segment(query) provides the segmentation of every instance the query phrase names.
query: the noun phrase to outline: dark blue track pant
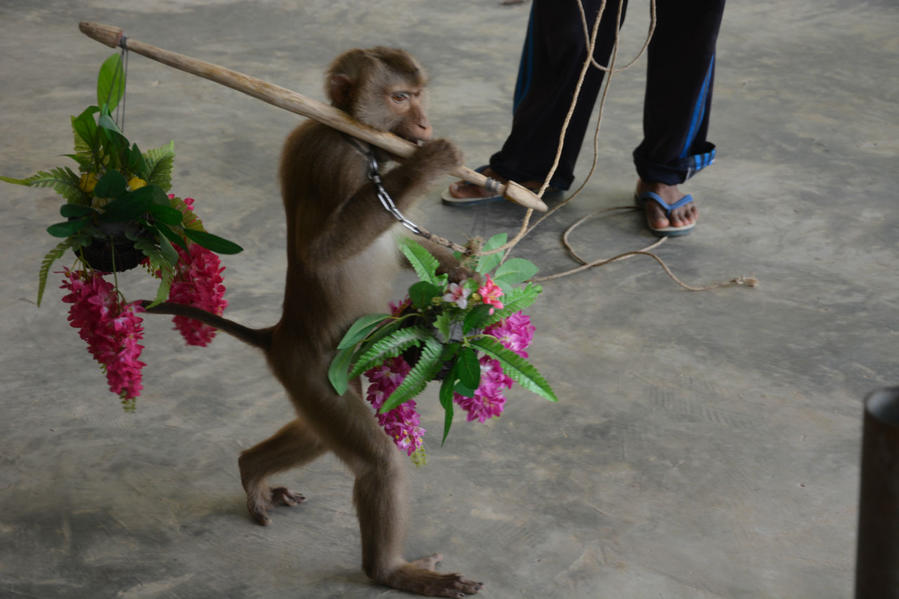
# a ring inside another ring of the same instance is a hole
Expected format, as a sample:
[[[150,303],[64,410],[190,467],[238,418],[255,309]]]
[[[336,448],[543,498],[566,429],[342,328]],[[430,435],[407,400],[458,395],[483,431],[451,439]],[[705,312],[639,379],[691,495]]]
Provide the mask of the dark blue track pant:
[[[657,25],[648,50],[648,67],[643,120],[644,138],[633,154],[638,175],[645,181],[672,184],[682,183],[714,160],[716,147],[706,140],[709,118],[715,63],[715,45],[724,8],[725,0],[657,0]],[[491,158],[491,168],[500,175],[518,181],[543,180],[553,163],[561,129],[572,99],[588,46],[575,0],[534,0],[516,86],[512,130],[502,149]],[[568,189],[574,178],[574,167],[604,75],[599,69],[591,68],[586,75],[567,133],[559,166],[551,182],[553,189]],[[607,65],[614,43],[618,1],[608,0],[597,37],[595,58],[599,64]],[[601,5],[601,0],[583,0],[589,31]]]

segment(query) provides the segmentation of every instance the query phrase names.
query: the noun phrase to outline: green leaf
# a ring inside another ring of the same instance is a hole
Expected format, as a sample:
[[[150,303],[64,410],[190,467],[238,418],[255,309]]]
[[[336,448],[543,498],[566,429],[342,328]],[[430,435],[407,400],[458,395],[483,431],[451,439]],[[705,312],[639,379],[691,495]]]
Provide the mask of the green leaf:
[[[179,235],[163,223],[155,223],[155,228],[167,238],[171,242],[179,246],[186,251],[188,250],[186,241]]]
[[[425,281],[434,284],[440,284],[436,272],[440,262],[425,248],[410,238],[403,238],[400,243],[400,249],[409,262],[421,281]]]
[[[372,331],[383,324],[385,320],[390,318],[390,314],[377,313],[362,316],[355,321],[347,331],[337,346],[338,350],[349,348],[354,346],[364,339]]]
[[[134,143],[129,150],[127,156],[127,171],[146,181],[149,175],[149,173],[146,162],[136,143]]]
[[[385,413],[409,400],[422,391],[439,367],[443,345],[432,336],[425,339],[420,358],[400,384],[385,401],[378,412]]]
[[[37,295],[37,305],[40,306],[45,289],[49,271],[53,263],[64,255],[67,249],[71,248],[71,243],[68,239],[61,242],[46,254],[42,260],[39,272],[39,283]]]
[[[168,298],[169,292],[175,273],[175,268],[170,264],[160,248],[150,239],[142,237],[135,240],[134,244],[135,248],[139,249],[149,260],[149,267],[151,272],[156,273],[158,272],[161,279],[156,296],[148,307],[154,306],[164,301]]]
[[[146,196],[142,197],[129,194],[124,197],[114,200],[105,206],[102,213],[99,217],[101,221],[108,222],[128,222],[135,221],[144,217],[149,209],[149,198]]]
[[[538,271],[538,267],[528,260],[521,258],[512,258],[499,266],[494,273],[493,278],[498,284],[515,285],[522,283],[535,275]]]
[[[419,281],[409,287],[408,293],[414,307],[420,310],[430,306],[433,298],[442,295],[444,288],[427,281]]]
[[[450,372],[442,382],[439,393],[439,401],[444,410],[444,430],[441,445],[445,444],[447,438],[451,427],[454,414],[453,396],[454,390],[454,382],[456,379],[455,364],[451,367]]]
[[[466,397],[474,397],[476,388],[471,388],[466,386],[460,382],[455,385],[454,392]]]
[[[409,347],[420,345],[428,339],[433,339],[432,333],[421,327],[414,326],[401,328],[386,336],[375,343],[368,349],[360,354],[350,373],[350,378],[354,378],[373,367],[383,363],[386,359],[397,356]]]
[[[482,325],[486,327],[530,306],[536,299],[538,295],[542,290],[540,286],[529,282],[525,287],[516,287],[511,289],[509,293],[503,297],[503,309],[495,311]]]
[[[536,368],[516,353],[506,348],[497,340],[489,336],[484,336],[470,342],[471,346],[479,349],[491,357],[499,361],[506,375],[507,375],[524,388],[554,402],[558,400],[548,383],[536,369]]]
[[[62,238],[68,237],[76,233],[82,229],[87,225],[88,221],[84,219],[80,219],[74,220],[65,221],[51,225],[46,229],[49,234],[55,237]]]
[[[221,254],[236,254],[244,250],[242,247],[235,243],[204,231],[198,231],[184,228],[184,233],[190,240],[214,252]]]
[[[127,138],[117,131],[109,127],[102,127],[98,129],[98,136],[101,146],[105,151],[105,155],[108,161],[107,166],[111,169],[124,169],[127,163],[125,154],[130,144]],[[101,122],[106,116],[107,124],[114,123],[107,115],[101,113]]]
[[[491,316],[491,310],[495,310],[492,305],[484,304],[479,304],[467,312],[463,320],[462,327],[464,334],[476,329],[483,328],[484,325]]]
[[[478,265],[476,269],[476,273],[483,274],[491,271],[502,261],[503,252],[497,252],[493,254],[479,256]],[[493,236],[482,246],[481,251],[488,251],[499,247],[506,243],[508,236],[506,233],[500,233]]]
[[[127,183],[122,173],[116,170],[108,170],[98,181],[94,190],[94,196],[102,198],[111,198],[116,199],[123,198],[127,191]],[[111,204],[106,207],[107,212]]]
[[[160,231],[156,238],[161,252],[166,261],[170,264],[173,269],[176,267],[179,259],[179,255],[165,235]]]
[[[60,206],[60,215],[67,218],[78,218],[94,214],[95,210],[88,206],[83,206],[83,205],[67,203]]]
[[[449,311],[442,311],[435,318],[433,325],[438,332],[447,340],[450,338],[450,328],[452,321]]]
[[[353,346],[338,351],[330,364],[328,371],[328,377],[331,384],[337,394],[342,396],[346,392],[349,382],[348,369],[351,363],[353,352]]]
[[[455,368],[461,383],[466,387],[471,389],[475,389],[479,386],[481,374],[477,353],[469,347],[465,347],[460,351]]]
[[[98,126],[103,129],[116,134],[122,138],[125,138],[124,134],[107,111],[102,110],[98,119]]]
[[[147,177],[145,180],[150,184],[155,184],[167,192],[171,189],[171,178],[175,153],[174,150],[174,142],[170,141],[168,145],[153,149],[147,151],[144,156],[147,170]]]
[[[176,226],[181,225],[182,213],[178,210],[168,205],[161,205],[156,203],[152,203],[148,206],[148,210],[155,220],[167,225]]]
[[[97,102],[99,106],[106,105],[111,112],[116,107],[124,92],[125,82],[125,78],[120,54],[115,53],[104,61],[100,68],[97,81]]]
[[[18,179],[0,176],[0,180],[10,183],[32,187],[45,188],[50,187],[69,202],[79,204],[88,204],[88,198],[80,188],[80,178],[70,169],[59,167],[48,171],[41,171],[24,179]]]
[[[96,106],[90,106],[79,115],[72,118],[72,125],[75,135],[75,148],[77,153],[84,148],[97,160],[99,160],[99,143],[98,128],[93,115],[101,110]]]

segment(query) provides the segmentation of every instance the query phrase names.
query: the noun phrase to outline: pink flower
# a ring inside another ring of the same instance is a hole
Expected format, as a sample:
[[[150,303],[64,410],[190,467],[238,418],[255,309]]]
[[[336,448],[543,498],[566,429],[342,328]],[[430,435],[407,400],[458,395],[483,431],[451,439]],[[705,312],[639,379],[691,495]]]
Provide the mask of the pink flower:
[[[226,269],[220,265],[220,259],[214,252],[194,243],[190,243],[187,251],[175,245],[179,257],[176,273],[168,298],[170,302],[194,306],[220,316],[229,303],[222,297],[226,291],[221,273]],[[181,316],[176,316],[172,319],[176,329],[181,333],[188,345],[205,346],[214,338],[216,329],[193,319]]]
[[[503,304],[499,298],[502,297],[503,293],[500,287],[495,284],[489,275],[485,275],[485,283],[478,289],[478,293],[481,297],[484,303],[491,305],[497,309],[503,309]],[[491,309],[489,314],[493,314],[493,309]]]
[[[105,371],[110,390],[124,399],[135,399],[142,389],[142,369],[145,364],[139,360],[143,347],[138,343],[143,337],[142,320],[137,314],[144,309],[136,303],[129,304],[122,301],[112,285],[99,272],[72,271],[66,268],[63,273],[65,277],[61,286],[69,292],[61,301],[71,304],[68,317],[71,326],[78,329],[80,337],[87,342],[89,351]]]
[[[529,346],[533,339],[535,328],[531,323],[529,317],[522,312],[518,311],[501,321],[487,327],[484,332],[496,338],[507,348],[515,352],[522,357],[527,358],[528,354],[524,350]]]
[[[454,402],[467,412],[467,421],[477,420],[482,423],[491,418],[500,416],[504,409],[506,399],[502,392],[502,387],[511,388],[513,381],[503,371],[498,361],[487,356],[482,356],[479,360],[481,367],[481,381],[472,398],[456,393],[454,395]]]
[[[392,316],[399,316],[403,314],[407,308],[411,307],[411,299],[407,296],[400,303],[389,302],[389,306],[390,312]]]
[[[487,356],[482,356],[479,361],[481,365],[481,381],[472,398],[455,393],[453,401],[467,412],[467,420],[483,422],[490,418],[500,416],[504,409],[506,399],[502,393],[503,387],[511,388],[514,381],[503,372],[500,362]],[[535,328],[531,323],[528,316],[519,311],[486,328],[484,332],[498,339],[502,345],[523,357],[527,357],[525,350],[532,341]]]
[[[426,431],[420,425],[420,416],[416,410],[416,401],[410,400],[383,414],[376,413],[376,417],[380,425],[400,449],[410,456],[422,447],[423,436]],[[365,374],[369,381],[366,398],[377,411],[400,384],[411,369],[405,359],[400,356],[386,361],[381,365],[366,371]]]
[[[453,282],[447,288],[446,292],[442,297],[442,301],[456,304],[459,308],[463,309],[467,308],[468,302],[468,297],[471,292],[463,286]]]

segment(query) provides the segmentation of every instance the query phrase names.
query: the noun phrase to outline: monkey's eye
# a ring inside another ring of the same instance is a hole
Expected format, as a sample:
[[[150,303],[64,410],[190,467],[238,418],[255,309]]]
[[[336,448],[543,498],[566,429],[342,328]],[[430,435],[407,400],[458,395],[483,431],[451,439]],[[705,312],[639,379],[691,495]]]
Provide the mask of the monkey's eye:
[[[410,96],[409,92],[395,92],[391,94],[391,100],[396,103],[402,103],[408,101]]]

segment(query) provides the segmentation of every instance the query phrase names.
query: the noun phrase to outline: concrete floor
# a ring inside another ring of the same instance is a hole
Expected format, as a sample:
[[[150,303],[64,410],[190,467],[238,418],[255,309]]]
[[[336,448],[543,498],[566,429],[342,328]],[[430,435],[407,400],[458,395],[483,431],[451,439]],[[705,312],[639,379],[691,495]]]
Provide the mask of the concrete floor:
[[[423,397],[425,427],[431,429],[429,464],[412,472],[414,516],[407,546],[410,557],[441,550],[445,567],[487,582],[481,597],[839,598],[852,595],[862,398],[869,390],[897,383],[897,183],[899,9],[889,1],[802,0],[794,2],[731,3],[721,33],[710,139],[719,145],[719,162],[685,187],[699,202],[702,220],[692,236],[665,244],[658,253],[687,282],[702,283],[753,274],[762,286],[690,294],[673,285],[652,261],[640,258],[546,284],[543,297],[530,311],[538,332],[530,355],[561,397],[555,406],[516,388],[501,419],[484,425],[457,423],[445,448],[439,447],[440,412],[433,388]],[[54,243],[43,229],[56,220],[58,200],[51,192],[4,185],[2,208],[0,459],[0,596],[38,598],[356,598],[404,596],[369,583],[361,572],[350,477],[331,456],[282,478],[310,498],[300,509],[277,511],[267,530],[248,520],[235,462],[238,452],[268,435],[291,417],[291,408],[257,352],[223,336],[206,349],[187,348],[163,317],[146,319],[145,388],[134,414],[124,413],[66,318],[55,278],[40,309],[34,305],[39,261]],[[93,101],[94,73],[110,51],[78,33],[78,20],[119,24],[133,38],[228,66],[320,98],[322,68],[340,51],[356,45],[393,44],[411,49],[432,73],[432,116],[437,133],[457,140],[472,167],[481,164],[506,136],[517,61],[529,8],[491,1],[415,2],[192,0],[0,0],[0,173],[20,177],[64,162],[71,149],[68,119]],[[278,318],[285,260],[283,219],[275,175],[280,144],[298,117],[134,55],[129,70],[127,133],[145,149],[176,140],[175,192],[194,196],[209,228],[242,243],[247,251],[225,259],[230,317],[256,326]],[[614,76],[602,130],[599,165],[583,196],[525,240],[516,253],[536,261],[545,275],[573,265],[559,244],[560,232],[582,215],[628,202],[635,178],[629,156],[639,139],[643,68]],[[448,177],[436,183],[422,210],[424,225],[457,240],[515,229],[523,211],[512,205],[452,210],[436,200]],[[573,236],[581,253],[592,258],[640,247],[652,240],[634,213],[590,221]],[[632,2],[621,54],[634,55],[646,31],[645,3]],[[149,288],[125,277],[130,298],[145,296]],[[587,172],[591,152],[585,147],[579,178]]]

